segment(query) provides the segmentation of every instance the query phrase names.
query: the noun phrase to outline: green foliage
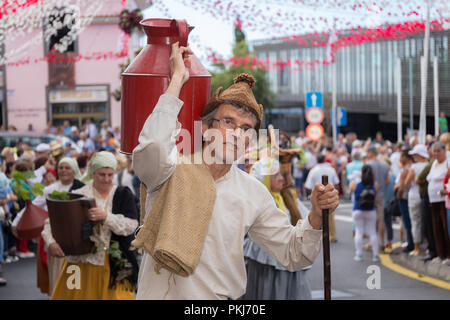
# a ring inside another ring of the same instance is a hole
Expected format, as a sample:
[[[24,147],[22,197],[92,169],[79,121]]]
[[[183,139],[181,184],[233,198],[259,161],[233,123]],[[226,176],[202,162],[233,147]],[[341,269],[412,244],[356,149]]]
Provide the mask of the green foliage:
[[[271,91],[269,81],[267,76],[267,72],[259,67],[255,67],[252,69],[246,68],[243,64],[226,66],[224,63],[214,63],[214,70],[209,70],[212,76],[211,85],[211,95],[220,87],[226,88],[233,84],[233,79],[241,73],[247,73],[252,75],[256,78],[256,83],[253,92],[258,103],[262,104],[265,110],[272,108],[274,104],[275,94]],[[235,41],[233,49],[233,54],[236,58],[239,57],[245,58],[251,60],[255,57],[254,53],[249,51],[245,37],[245,35],[239,27],[240,26],[235,26]]]
[[[50,199],[57,200],[61,200],[63,201],[70,200],[70,197],[67,192],[63,191],[64,192],[60,192],[56,190],[55,190],[48,196]]]
[[[33,171],[30,170],[24,173],[17,171],[13,171],[12,176],[14,181],[13,188],[14,193],[21,199],[25,201],[31,200],[31,195],[35,196],[39,195],[43,195],[43,191],[44,187],[42,184],[38,183],[34,184],[31,188],[27,183],[27,179],[35,178],[35,175]]]
[[[117,241],[111,241],[111,243],[108,249],[108,253],[111,260],[117,268],[119,270],[116,279],[116,281],[120,281],[132,274],[132,266],[127,259],[123,254],[119,246],[119,242]]]

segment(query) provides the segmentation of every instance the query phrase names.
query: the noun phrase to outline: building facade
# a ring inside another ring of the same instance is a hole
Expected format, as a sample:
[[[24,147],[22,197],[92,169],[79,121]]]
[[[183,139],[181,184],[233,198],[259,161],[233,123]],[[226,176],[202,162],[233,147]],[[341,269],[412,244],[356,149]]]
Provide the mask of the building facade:
[[[423,33],[407,38],[379,41],[339,49],[336,54],[337,105],[345,108],[347,112],[347,125],[339,128],[339,132],[356,132],[360,138],[373,137],[377,131],[382,131],[385,136],[393,140],[397,138],[397,88],[396,71],[397,57],[401,60],[403,134],[410,128],[418,131],[421,90],[420,77],[420,57],[423,53]],[[269,68],[268,75],[272,90],[277,94],[276,108],[266,112],[266,118],[279,128],[291,132],[306,128],[307,123],[304,118],[305,102],[305,94],[309,91],[321,91],[324,95],[325,104],[331,105],[331,66],[317,64],[312,67],[301,70],[297,68]],[[428,73],[426,110],[427,118],[427,133],[434,134],[434,106],[433,61],[434,56],[438,57],[439,109],[449,116],[450,112],[450,68],[449,53],[450,31],[431,31]],[[327,49],[322,47],[307,47],[280,40],[254,41],[252,46],[259,60],[289,60],[313,58],[321,61],[326,57]]]
[[[87,118],[92,118],[97,124],[107,119],[113,128],[121,125],[121,103],[112,96],[112,92],[120,87],[120,64],[126,63],[128,54],[119,54],[125,44],[124,35],[119,27],[119,15],[123,8],[121,1],[113,0],[103,0],[101,8],[95,15],[92,20],[67,48],[59,62],[49,62],[39,58],[45,56],[57,41],[70,30],[59,29],[57,34],[51,37],[48,42],[43,39],[32,47],[27,54],[31,62],[13,65],[9,64],[0,68],[0,83],[1,125],[5,127],[13,125],[20,131],[28,128],[30,123],[37,132],[45,129],[50,120],[55,125],[61,124],[65,120],[69,120],[71,125],[81,126]],[[10,41],[6,40],[3,47],[7,50],[14,50],[44,32],[45,25],[42,29],[37,29],[23,37]],[[70,57],[78,55],[84,57],[75,62],[71,62]],[[138,5],[136,1],[127,1],[127,5]],[[81,7],[82,16],[86,14]]]

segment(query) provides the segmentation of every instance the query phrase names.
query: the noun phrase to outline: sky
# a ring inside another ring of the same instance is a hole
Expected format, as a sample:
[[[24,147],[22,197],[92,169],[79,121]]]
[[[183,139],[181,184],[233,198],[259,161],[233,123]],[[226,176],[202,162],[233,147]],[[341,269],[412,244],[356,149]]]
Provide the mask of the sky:
[[[166,18],[185,19],[188,24],[195,27],[191,32],[189,36],[190,42],[190,47],[203,64],[207,63],[206,54],[204,47],[209,47],[214,48],[214,50],[224,56],[230,56],[231,54],[233,43],[233,25],[227,22],[221,21],[216,19],[210,15],[206,15],[193,9],[183,5],[174,0],[165,0],[164,3],[170,10],[170,15],[168,15],[157,7],[153,6],[144,11],[144,19],[151,18]]]

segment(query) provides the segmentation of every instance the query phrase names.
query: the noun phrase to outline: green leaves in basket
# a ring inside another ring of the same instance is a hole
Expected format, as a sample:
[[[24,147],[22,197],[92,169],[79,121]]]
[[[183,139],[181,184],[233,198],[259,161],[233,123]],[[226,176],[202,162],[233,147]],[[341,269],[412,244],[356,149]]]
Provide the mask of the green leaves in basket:
[[[53,200],[59,200],[63,201],[70,200],[70,198],[66,191],[61,192],[54,190],[48,197]]]

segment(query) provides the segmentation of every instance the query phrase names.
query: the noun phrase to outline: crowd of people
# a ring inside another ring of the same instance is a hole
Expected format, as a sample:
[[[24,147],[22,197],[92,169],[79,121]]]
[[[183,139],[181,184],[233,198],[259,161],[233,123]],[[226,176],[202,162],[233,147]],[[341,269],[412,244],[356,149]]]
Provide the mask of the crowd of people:
[[[450,266],[449,224],[450,214],[450,133],[444,133],[439,137],[427,136],[426,144],[419,144],[417,137],[404,136],[404,141],[395,143],[383,139],[379,131],[374,139],[359,140],[356,133],[338,134],[337,144],[333,146],[329,138],[324,136],[318,141],[309,140],[301,130],[296,137],[281,131],[279,147],[296,151],[289,157],[291,178],[281,171],[282,161],[269,163],[260,160],[254,165],[241,166],[241,169],[254,176],[267,188],[274,198],[278,208],[290,216],[293,226],[297,221],[279,193],[286,187],[294,187],[297,197],[301,220],[308,211],[301,202],[307,200],[315,185],[321,182],[321,175],[327,174],[330,182],[339,191],[341,199],[352,200],[353,233],[355,248],[354,261],[364,260],[364,251],[372,251],[372,261],[378,261],[379,252],[391,252],[393,243],[393,223],[398,220],[401,224],[400,235],[404,251],[428,261],[433,259]],[[14,185],[24,182],[15,180],[14,172],[34,172],[26,181],[28,191],[38,182],[44,186],[43,195],[29,194],[35,205],[47,210],[45,199],[52,191],[68,191],[92,197],[102,205],[90,216],[92,221],[103,221],[103,227],[96,231],[99,239],[106,243],[117,241],[130,244],[138,224],[139,194],[139,179],[132,169],[131,158],[118,154],[118,139],[104,122],[99,130],[88,120],[85,130],[80,133],[76,127],[67,126],[62,133],[75,141],[83,151],[79,152],[59,143],[41,144],[34,149],[24,142],[13,148],[5,147],[1,153],[0,194],[0,285],[6,285],[7,280],[1,276],[1,264],[16,262],[20,259],[37,257],[38,288],[56,299],[75,299],[62,283],[67,281],[67,273],[60,279],[61,270],[67,269],[68,263],[80,265],[85,272],[105,279],[101,295],[113,299],[126,299],[134,297],[138,269],[137,256],[126,248],[124,252],[131,262],[125,283],[116,284],[118,270],[103,251],[85,256],[81,260],[74,257],[66,256],[52,236],[50,225],[47,220],[41,239],[23,240],[17,235],[17,226],[26,205]],[[311,294],[305,268],[292,272],[285,269],[246,236],[244,251],[248,275],[247,292],[241,299],[311,299]],[[330,216],[330,242],[338,241],[333,212]],[[268,289],[261,290],[265,282],[279,284]],[[88,298],[95,299],[99,293],[92,291]],[[123,203],[127,203],[130,211],[124,210]],[[271,175],[267,174],[268,166],[272,166]],[[122,186],[128,186],[129,194]],[[292,186],[286,183],[290,179]]]
[[[26,200],[30,199],[34,205],[47,210],[46,197],[54,191],[79,193],[95,198],[97,204],[102,203],[101,210],[90,220],[102,222],[103,227],[97,230],[99,238],[106,242],[117,241],[122,245],[132,240],[126,237],[132,235],[137,226],[137,212],[139,208],[139,179],[134,173],[131,163],[131,157],[119,153],[119,136],[115,135],[105,121],[99,128],[88,118],[84,131],[80,131],[74,126],[70,127],[66,121],[62,133],[78,145],[77,149],[70,144],[63,145],[61,140],[55,140],[47,144],[42,142],[34,148],[27,143],[19,142],[15,147],[6,147],[1,151],[0,190],[0,285],[6,285],[7,281],[2,274],[2,265],[15,262],[20,259],[37,258],[38,286],[42,292],[51,295],[57,286],[60,270],[65,267],[63,262],[71,258],[66,257],[53,238],[48,221],[45,226],[41,238],[28,240],[21,239],[17,231],[18,225],[26,207]],[[111,268],[105,269],[109,263],[106,257],[85,257],[80,263],[93,262],[97,276],[109,277],[114,271],[116,277],[118,272],[111,262]],[[130,288],[136,283],[137,273],[137,264],[134,255],[125,250],[124,252],[132,263],[130,274],[127,278],[132,285],[124,288]],[[105,287],[106,296],[114,297],[114,292]],[[43,188],[43,194],[36,194],[35,190],[41,184]],[[59,298],[64,298],[64,290],[58,292]],[[118,207],[120,214],[107,215],[106,212],[116,213]],[[123,211],[123,204],[133,204]],[[25,189],[28,197],[22,195]],[[25,179],[20,179],[19,171]],[[53,132],[50,126],[48,132]]]
[[[353,233],[355,244],[355,261],[362,261],[364,250],[372,250],[372,260],[378,261],[378,253],[392,251],[393,230],[392,225],[398,218],[400,223],[400,234],[403,250],[413,256],[419,256],[426,261],[433,260],[450,266],[449,222],[450,218],[449,182],[450,170],[450,134],[445,131],[437,138],[427,134],[425,144],[419,144],[417,133],[404,137],[403,141],[394,143],[384,139],[380,131],[374,139],[359,140],[356,133],[338,134],[337,144],[333,146],[324,135],[317,143],[307,139],[303,131],[299,132],[297,136],[287,136],[286,141],[290,141],[290,147],[302,150],[299,156],[294,158],[292,164],[292,172],[297,190],[300,199],[305,198],[315,183],[319,183],[321,174],[328,174],[330,182],[338,187],[342,199],[347,199],[353,201]],[[331,214],[330,223],[330,241],[337,241],[335,225]],[[367,243],[363,244],[365,238],[370,238]]]
[[[352,211],[356,262],[364,259],[364,250],[372,251],[372,261],[379,261],[378,253],[393,250],[393,220],[401,216],[403,250],[412,255],[423,255],[423,259],[450,265],[449,218],[450,196],[450,133],[442,133],[440,137],[427,136],[426,144],[420,144],[416,134],[394,144],[386,140],[379,131],[374,139],[359,140],[355,133],[339,134],[335,144],[325,135],[318,141],[310,141],[301,130],[296,137],[280,131],[279,142],[275,137],[273,127],[269,125],[268,157],[258,149],[257,163],[248,161],[253,153],[251,148],[241,155],[240,143],[248,144],[245,131],[260,128],[264,111],[253,95],[254,76],[239,74],[229,88],[217,90],[204,108],[202,116],[203,152],[214,143],[205,137],[207,129],[216,129],[223,137],[234,137],[214,151],[215,163],[191,163],[193,155],[177,154],[176,138],[179,132],[178,114],[184,104],[179,98],[181,89],[189,78],[189,49],[174,43],[171,48],[171,81],[142,128],[132,159],[118,153],[119,136],[103,122],[100,132],[90,118],[80,131],[66,121],[60,133],[77,142],[80,151],[58,141],[33,147],[24,143],[2,149],[0,181],[0,265],[36,256],[37,286],[53,299],[225,299],[311,299],[311,291],[306,273],[320,252],[322,235],[322,210],[329,210],[330,242],[338,241],[339,233],[334,222],[334,212],[339,205],[339,198],[353,201]],[[50,194],[59,196],[66,192],[93,200],[83,205],[84,218],[79,236],[93,247],[81,253],[64,250],[61,240],[56,240],[56,230],[62,226],[47,218],[38,236],[23,237],[23,222],[33,206],[48,211]],[[328,184],[322,185],[321,176],[328,174]],[[0,284],[5,285],[8,281],[0,275]],[[51,134],[55,129],[50,123],[47,130]],[[304,203],[307,199],[310,204],[309,210]],[[74,270],[80,277],[72,277]]]
[[[119,147],[121,138],[120,127],[116,127],[112,128],[107,120],[102,121],[99,127],[97,126],[92,118],[87,118],[83,123],[81,127],[72,124],[67,120],[64,121],[62,125],[55,126],[52,121],[48,122],[47,126],[41,133],[59,136],[65,136],[69,138],[81,149],[85,148],[90,152],[102,148],[106,150],[113,150]],[[7,131],[13,132],[18,131],[17,127],[13,125],[9,125]],[[32,124],[29,124],[26,132],[37,132],[34,128]],[[0,131],[4,131],[7,129],[1,126]]]

